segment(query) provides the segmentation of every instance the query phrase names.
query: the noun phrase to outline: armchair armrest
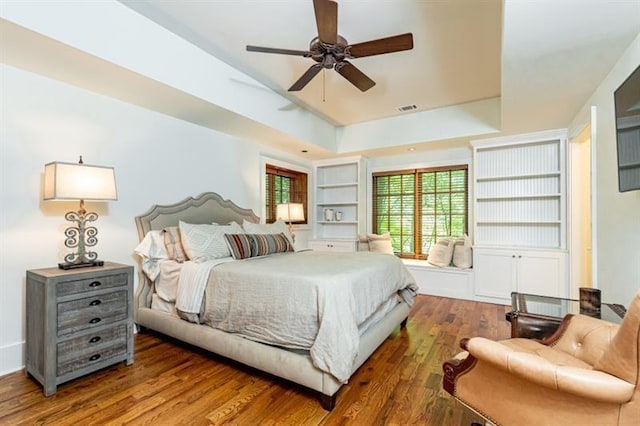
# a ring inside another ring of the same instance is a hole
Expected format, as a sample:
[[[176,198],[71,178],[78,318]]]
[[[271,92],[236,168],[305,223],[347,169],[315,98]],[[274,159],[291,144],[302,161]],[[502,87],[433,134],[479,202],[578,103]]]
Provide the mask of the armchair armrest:
[[[500,343],[479,337],[467,340],[466,349],[478,362],[486,362],[508,373],[543,387],[575,395],[597,401],[620,404],[627,402],[632,398],[635,390],[635,385],[603,372],[585,368],[557,365],[536,354],[516,351]]]

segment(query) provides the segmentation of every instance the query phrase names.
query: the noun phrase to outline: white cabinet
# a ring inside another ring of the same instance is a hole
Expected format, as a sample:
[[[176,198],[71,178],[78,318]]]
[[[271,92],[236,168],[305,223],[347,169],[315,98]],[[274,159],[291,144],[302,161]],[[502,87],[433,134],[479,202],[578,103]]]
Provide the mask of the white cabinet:
[[[510,293],[514,291],[559,297],[568,297],[566,237],[566,132],[562,130],[552,131],[473,141],[474,161],[474,278],[475,292],[477,299],[500,303],[510,303]]]
[[[357,251],[357,240],[335,239],[331,240],[324,239],[320,240],[312,240],[310,243],[310,248],[315,251],[321,251],[344,252],[353,252]]]
[[[366,173],[363,157],[350,157],[337,160],[314,162],[314,177],[315,199],[313,212],[314,238],[310,243],[311,247],[315,248],[323,246],[328,249],[326,241],[331,241],[335,243],[343,242],[353,246],[355,251],[357,234],[365,232],[366,226],[365,208],[366,204],[366,187],[365,183]]]
[[[510,293],[514,291],[556,297],[566,297],[568,293],[567,284],[567,251],[557,250],[525,249],[516,247],[510,248],[490,248],[476,247],[474,253],[475,295],[480,300],[497,303],[510,304]]]

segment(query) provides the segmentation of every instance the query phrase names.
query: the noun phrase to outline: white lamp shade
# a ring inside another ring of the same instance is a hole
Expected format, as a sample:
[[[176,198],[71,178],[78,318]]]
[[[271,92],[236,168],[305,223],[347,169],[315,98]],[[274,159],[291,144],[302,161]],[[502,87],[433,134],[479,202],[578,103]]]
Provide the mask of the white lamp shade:
[[[276,213],[277,219],[282,219],[286,222],[292,222],[305,221],[303,204],[299,203],[285,203],[283,204],[278,204],[276,207]]]
[[[44,200],[89,200],[98,201],[117,200],[117,193],[115,179],[114,168],[110,167],[73,163],[52,162],[45,165],[44,180]]]

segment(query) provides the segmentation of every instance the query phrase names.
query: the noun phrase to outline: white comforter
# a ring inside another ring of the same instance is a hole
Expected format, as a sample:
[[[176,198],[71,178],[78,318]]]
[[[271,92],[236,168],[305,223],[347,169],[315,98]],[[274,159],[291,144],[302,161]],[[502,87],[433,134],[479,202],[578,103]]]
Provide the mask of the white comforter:
[[[316,367],[331,374],[344,384],[349,378],[359,345],[359,327],[391,298],[402,297],[410,304],[417,291],[414,280],[400,259],[392,255],[366,252],[356,253],[335,253],[305,251],[224,263],[209,267],[211,271],[205,293],[205,309],[201,320],[208,325],[229,332],[238,333],[253,340],[295,349],[309,350],[313,362]]]

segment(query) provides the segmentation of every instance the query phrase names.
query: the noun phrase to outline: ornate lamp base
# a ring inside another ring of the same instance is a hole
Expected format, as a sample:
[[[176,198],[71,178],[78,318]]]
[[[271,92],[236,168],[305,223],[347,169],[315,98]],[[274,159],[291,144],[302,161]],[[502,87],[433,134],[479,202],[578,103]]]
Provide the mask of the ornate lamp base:
[[[98,260],[96,252],[86,250],[87,247],[92,247],[97,244],[97,240],[96,236],[98,232],[96,228],[92,226],[86,226],[87,222],[95,221],[98,217],[97,213],[91,212],[87,212],[84,207],[84,201],[80,199],[80,208],[78,212],[68,212],[64,217],[71,222],[75,222],[76,226],[71,226],[65,230],[65,245],[70,248],[77,248],[77,252],[68,254],[63,258],[66,262],[57,264],[59,268],[65,270],[96,266],[104,266],[104,261]]]

